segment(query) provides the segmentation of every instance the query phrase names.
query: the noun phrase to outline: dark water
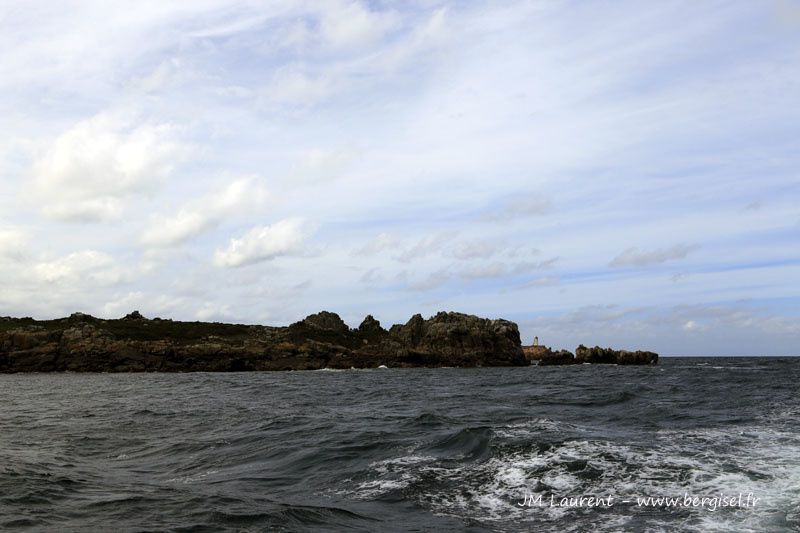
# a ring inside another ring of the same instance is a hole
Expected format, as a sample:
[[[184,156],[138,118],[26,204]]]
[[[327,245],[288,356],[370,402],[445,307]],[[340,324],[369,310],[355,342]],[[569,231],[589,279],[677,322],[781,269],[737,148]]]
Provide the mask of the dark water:
[[[739,358],[735,359],[664,359],[658,367],[587,366],[497,369],[425,369],[212,374],[81,374],[0,376],[0,529],[47,531],[344,531],[587,531],[800,531],[800,359]],[[638,506],[634,497],[752,495],[761,499],[754,507],[731,508]],[[604,507],[550,507],[550,497],[614,496],[613,505]],[[528,493],[543,500],[525,508],[518,505]]]

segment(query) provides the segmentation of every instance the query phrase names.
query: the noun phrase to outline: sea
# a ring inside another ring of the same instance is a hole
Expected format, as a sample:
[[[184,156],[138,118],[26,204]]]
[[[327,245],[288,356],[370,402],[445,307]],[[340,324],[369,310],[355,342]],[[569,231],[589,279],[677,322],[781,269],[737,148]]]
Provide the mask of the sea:
[[[657,366],[580,365],[556,367],[333,370],[259,373],[19,374],[0,376],[0,531],[172,531],[176,532],[323,531],[620,531],[775,532],[800,530],[800,358],[753,358],[662,358]]]

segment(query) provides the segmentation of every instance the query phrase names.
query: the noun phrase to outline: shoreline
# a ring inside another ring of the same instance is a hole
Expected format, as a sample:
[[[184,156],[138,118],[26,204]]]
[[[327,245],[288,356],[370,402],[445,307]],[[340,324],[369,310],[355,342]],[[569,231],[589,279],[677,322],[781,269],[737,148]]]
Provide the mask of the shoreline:
[[[0,373],[39,372],[199,372],[276,371],[367,368],[514,367],[556,364],[656,364],[659,356],[652,352],[632,352],[579,346],[575,354],[538,347],[534,358],[522,344],[517,324],[503,319],[488,319],[456,312],[441,312],[427,319],[417,314],[404,324],[396,324],[386,329],[369,314],[357,328],[350,328],[337,314],[323,311],[284,327],[203,322],[184,322],[158,318],[149,319],[135,311],[119,319],[101,319],[80,312],[60,319],[38,321],[30,318],[0,317]]]

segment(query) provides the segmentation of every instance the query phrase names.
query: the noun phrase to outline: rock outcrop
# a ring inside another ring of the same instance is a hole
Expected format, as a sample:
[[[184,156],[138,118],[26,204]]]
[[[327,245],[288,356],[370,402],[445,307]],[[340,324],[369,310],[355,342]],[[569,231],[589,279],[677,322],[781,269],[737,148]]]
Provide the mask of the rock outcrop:
[[[322,311],[308,316],[302,321],[306,324],[320,329],[343,333],[348,332],[350,328],[347,325],[340,317],[338,314],[326,311]]]
[[[402,367],[424,366],[433,367],[520,366],[529,364],[523,353],[517,324],[504,320],[490,320],[458,313],[440,313],[427,320],[416,314],[405,325],[395,325],[387,331],[371,316],[367,316],[357,329],[350,329],[337,314],[325,311],[310,316],[287,327],[277,327],[148,319],[135,311],[118,320],[103,320],[78,312],[65,319],[38,321],[31,319],[0,318],[0,372],[46,372],[63,371],[86,372],[297,370],[329,368]]]
[[[423,320],[421,315],[415,315],[404,325],[393,325],[382,344],[384,350],[401,360],[411,363],[422,361],[433,363],[437,366],[521,366],[527,364],[521,346],[519,330],[515,323],[504,320],[490,320],[459,313],[446,313],[442,312],[427,320]]]
[[[647,364],[657,364],[658,360],[658,354],[650,351],[638,351],[632,352],[624,350],[614,350],[610,348],[602,348],[598,346],[591,348],[581,345],[576,349],[575,356],[575,362],[579,364],[585,363],[598,364],[638,365]]]
[[[538,366],[548,366],[567,365],[575,363],[574,354],[566,350],[561,350],[554,352],[548,350],[548,353],[544,354],[538,361]]]
[[[636,351],[616,350],[597,346],[593,348],[588,348],[581,344],[576,350],[574,354],[566,350],[554,351],[544,346],[524,346],[523,351],[526,357],[531,363],[541,366],[580,364],[602,364],[635,365],[657,364],[659,355],[649,351]]]

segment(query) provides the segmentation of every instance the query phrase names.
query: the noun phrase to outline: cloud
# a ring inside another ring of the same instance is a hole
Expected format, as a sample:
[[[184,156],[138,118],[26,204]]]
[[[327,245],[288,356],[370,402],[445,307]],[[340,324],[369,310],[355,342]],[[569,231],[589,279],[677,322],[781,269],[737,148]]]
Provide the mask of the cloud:
[[[183,206],[173,216],[154,215],[141,237],[141,241],[145,246],[166,247],[178,245],[218,225],[227,217],[254,207],[262,206],[269,197],[268,192],[258,184],[258,178],[252,177],[237,178],[221,190],[207,195]]]
[[[308,289],[313,286],[313,281],[309,279],[302,282],[298,283],[291,287],[291,290],[296,291],[304,291]]]
[[[13,228],[0,228],[0,259],[7,259],[15,261],[21,261],[27,256],[27,240],[23,231]]]
[[[106,253],[94,250],[85,250],[71,253],[65,256],[50,260],[42,261],[35,263],[32,268],[33,277],[38,281],[48,283],[75,283],[79,281],[89,281],[103,285],[114,285],[126,280],[123,271],[117,265],[113,257]]]
[[[362,247],[354,251],[352,255],[372,256],[387,250],[393,250],[399,247],[401,242],[398,238],[391,234],[385,232],[378,235]]]
[[[482,241],[467,241],[461,242],[455,245],[451,253],[453,257],[461,260],[484,259],[491,257],[500,251],[504,246],[496,242],[488,240]]]
[[[800,322],[795,318],[770,313],[767,309],[731,304],[727,305],[682,305],[674,307],[655,320],[675,326],[680,326],[683,330],[703,332],[714,329],[719,332],[730,331],[752,331],[781,336],[800,336]]]
[[[190,302],[184,297],[165,294],[158,294],[146,293],[142,291],[132,291],[122,295],[116,294],[112,296],[112,299],[102,306],[102,316],[110,318],[121,317],[135,310],[139,310],[144,316],[151,317],[162,316],[166,315],[168,318],[177,308]]]
[[[420,239],[413,245],[403,250],[394,258],[402,262],[410,262],[437,252],[441,252],[444,246],[454,239],[459,232],[453,231],[443,231],[426,236]]]
[[[123,316],[136,309],[145,301],[145,294],[140,291],[133,291],[103,305],[103,311],[105,317],[116,317]]]
[[[386,11],[382,12],[369,10],[362,3],[354,1],[331,2],[324,6],[319,26],[321,34],[325,41],[326,45],[341,48],[348,48],[368,45],[378,40],[388,32],[397,27],[399,22],[397,14]]]
[[[701,324],[694,320],[687,320],[682,327],[683,330],[689,332],[703,332],[709,330],[708,326]]]
[[[536,278],[525,283],[515,288],[522,289],[544,287],[549,287],[558,286],[560,283],[560,278],[556,277],[549,276],[545,277]]]
[[[45,215],[59,220],[71,222],[96,222],[121,218],[127,200],[133,195],[155,190],[171,172],[180,151],[173,126],[166,124],[139,124],[121,114],[102,113],[76,124],[61,134],[44,155],[35,163],[33,191]]]
[[[494,221],[504,221],[545,215],[551,212],[553,208],[551,201],[540,193],[528,193],[513,198],[505,202],[498,206],[486,211],[484,219]]]
[[[450,273],[445,270],[441,270],[432,273],[422,279],[408,283],[406,288],[411,291],[428,291],[439,287],[446,284],[451,278]]]
[[[357,155],[357,150],[347,148],[327,149],[316,148],[303,152],[301,159],[290,174],[290,179],[310,183],[318,183],[327,182],[340,176]]]
[[[369,285],[378,283],[384,280],[379,268],[372,268],[367,270],[363,273],[359,279],[360,282]]]
[[[558,260],[558,258],[552,258],[547,260],[538,262],[522,262],[514,264],[509,264],[497,261],[489,264],[470,267],[462,270],[460,274],[464,279],[473,280],[491,278],[501,278],[526,274],[535,271],[551,268]]]
[[[200,309],[195,312],[195,319],[202,321],[229,321],[232,316],[229,305],[222,305],[205,302]]]
[[[407,282],[408,272],[403,270],[395,277],[399,281],[405,282],[405,288],[412,291],[428,291],[442,286],[451,281],[454,277],[458,277],[466,283],[486,279],[500,279],[517,276],[540,270],[551,268],[558,258],[552,258],[547,260],[538,262],[521,262],[510,264],[498,261],[486,264],[463,268],[453,268],[459,265],[454,265],[436,270],[421,278]],[[362,277],[362,281],[376,281],[375,273],[371,270]],[[547,284],[552,283],[548,278]]]
[[[473,261],[479,259],[488,259],[497,255],[504,255],[509,258],[528,255],[538,255],[542,252],[539,249],[528,246],[520,245],[514,245],[506,243],[504,238],[490,238],[479,240],[467,240],[456,243],[450,250],[449,255],[457,259],[464,261]]]
[[[181,67],[181,61],[176,58],[172,58],[163,61],[153,70],[147,75],[133,79],[130,83],[132,87],[138,88],[147,93],[155,93],[164,89],[175,80]]]
[[[631,320],[639,319],[649,311],[646,307],[624,307],[612,304],[582,306],[577,309],[553,315],[538,317],[525,324],[535,331],[545,330],[558,333],[565,336],[587,335],[599,330],[608,331],[629,328]]]
[[[650,251],[641,251],[635,247],[630,248],[624,251],[613,259],[608,265],[612,267],[645,267],[664,263],[670,261],[682,259],[686,258],[689,253],[699,248],[695,245],[680,244],[669,248]]]
[[[343,85],[343,81],[333,72],[309,73],[297,65],[279,68],[273,75],[272,80],[263,88],[260,96],[263,105],[269,108],[284,106],[300,108],[308,108],[322,102],[331,96]]]
[[[214,265],[221,267],[238,267],[271,260],[281,256],[293,254],[298,252],[306,238],[306,231],[304,227],[304,221],[300,219],[286,219],[269,226],[258,226],[253,228],[240,238],[231,239],[226,250],[217,250],[214,255]]]

